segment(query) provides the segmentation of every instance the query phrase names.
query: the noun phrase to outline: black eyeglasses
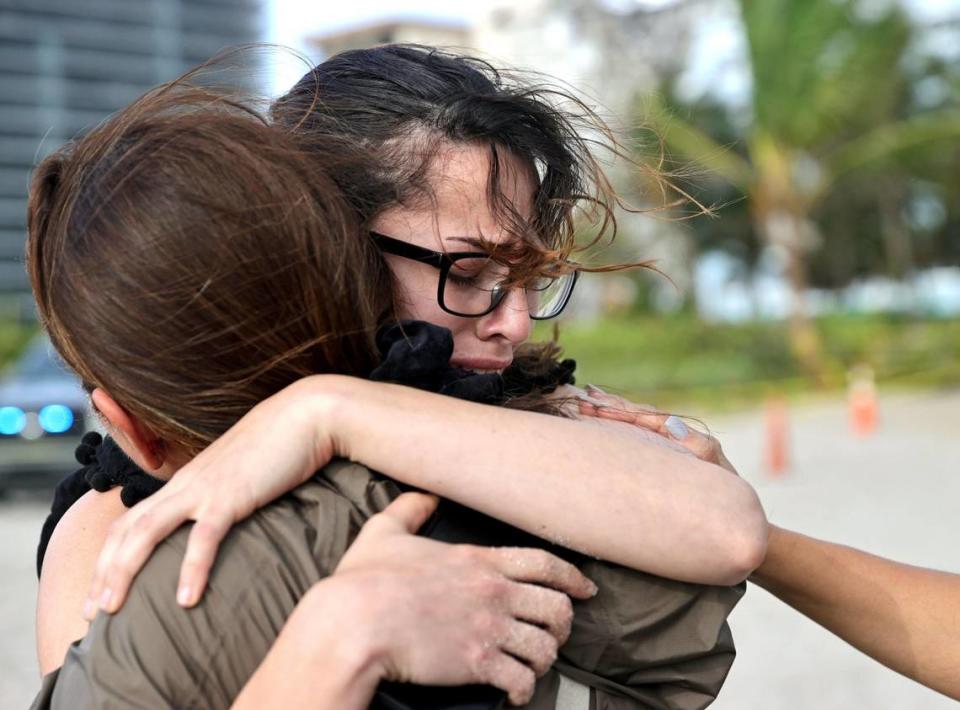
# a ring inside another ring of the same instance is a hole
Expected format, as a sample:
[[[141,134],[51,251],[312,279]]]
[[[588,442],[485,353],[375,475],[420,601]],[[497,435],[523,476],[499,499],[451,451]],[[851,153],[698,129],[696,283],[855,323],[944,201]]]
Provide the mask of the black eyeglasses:
[[[383,252],[429,265],[439,270],[438,303],[445,312],[462,317],[479,317],[490,313],[498,307],[511,288],[507,268],[482,252],[438,252],[375,232],[370,232],[370,236]],[[554,277],[541,276],[524,286],[530,317],[536,320],[550,319],[560,314],[568,302],[580,272],[571,271]]]

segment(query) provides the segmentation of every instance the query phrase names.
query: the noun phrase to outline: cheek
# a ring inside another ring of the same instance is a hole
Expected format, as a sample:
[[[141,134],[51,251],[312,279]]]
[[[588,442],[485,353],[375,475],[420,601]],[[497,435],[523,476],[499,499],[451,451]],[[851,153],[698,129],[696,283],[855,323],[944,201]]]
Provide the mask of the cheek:
[[[437,301],[436,284],[418,286],[408,283],[397,286],[397,309],[399,318],[424,321],[449,329],[453,335],[456,351],[462,349],[466,341],[474,338],[474,320],[453,315],[442,310]]]
[[[472,350],[472,341],[476,339],[475,330],[475,320],[452,315],[442,310],[437,302],[437,276],[432,273],[425,273],[415,265],[411,265],[401,262],[390,260],[390,266],[394,277],[397,311],[400,318],[425,321],[449,329],[454,337],[455,351]]]
[[[394,291],[398,314],[401,318],[425,321],[453,329],[455,325],[451,321],[463,320],[449,314],[441,309],[437,300],[437,276],[414,265],[402,263],[390,263],[394,278]]]
[[[442,310],[437,303],[435,292],[413,291],[408,289],[398,293],[397,308],[400,318],[425,321],[446,327],[451,327],[446,321],[454,317]]]

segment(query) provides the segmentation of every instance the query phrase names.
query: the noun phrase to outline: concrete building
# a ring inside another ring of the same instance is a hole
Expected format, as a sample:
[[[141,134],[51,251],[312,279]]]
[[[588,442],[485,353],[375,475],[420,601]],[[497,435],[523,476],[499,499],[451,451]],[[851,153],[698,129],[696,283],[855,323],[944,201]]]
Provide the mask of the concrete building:
[[[0,300],[2,315],[24,315],[32,310],[22,260],[24,237],[27,187],[32,166],[64,141],[96,123],[155,84],[168,80],[227,46],[262,40],[266,23],[262,0],[0,0]]]
[[[409,43],[449,47],[472,47],[472,29],[467,23],[446,20],[412,17],[401,17],[360,24],[309,38],[308,43],[326,57],[348,50],[393,43]]]
[[[499,0],[474,28],[474,45],[491,56],[519,67],[546,72],[567,82],[586,97],[594,99],[615,117],[625,117],[635,94],[654,89],[663,76],[679,71],[685,62],[699,1],[684,0],[665,5],[658,9],[645,9],[642,5],[583,0]]]

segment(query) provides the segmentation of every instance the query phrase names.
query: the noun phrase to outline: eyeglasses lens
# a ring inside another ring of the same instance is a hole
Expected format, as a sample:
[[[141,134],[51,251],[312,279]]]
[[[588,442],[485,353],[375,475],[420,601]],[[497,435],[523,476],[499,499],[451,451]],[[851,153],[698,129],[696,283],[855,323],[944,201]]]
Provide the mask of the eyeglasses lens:
[[[479,315],[487,312],[504,297],[500,285],[509,280],[506,268],[486,257],[462,257],[457,259],[449,271],[442,292],[442,305],[449,311],[463,315]],[[525,288],[530,316],[538,319],[549,318],[559,314],[565,304],[574,280],[573,273],[554,278],[541,277]]]

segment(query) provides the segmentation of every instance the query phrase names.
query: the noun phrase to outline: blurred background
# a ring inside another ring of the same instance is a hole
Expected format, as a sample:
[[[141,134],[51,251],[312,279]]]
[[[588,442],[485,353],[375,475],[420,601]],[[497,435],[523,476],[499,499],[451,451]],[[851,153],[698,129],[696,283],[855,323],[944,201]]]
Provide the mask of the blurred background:
[[[730,458],[759,490],[772,522],[911,562],[960,571],[955,519],[960,483],[960,107],[960,1],[947,0],[476,0],[468,5],[440,1],[166,0],[0,0],[0,497],[0,574],[9,588],[0,601],[0,692],[4,707],[25,706],[38,687],[33,652],[34,547],[54,481],[69,471],[79,433],[93,426],[84,395],[39,335],[23,263],[26,194],[31,168],[53,149],[148,89],[231,45],[265,41],[294,48],[314,62],[346,48],[405,41],[467,49],[500,65],[545,72],[566,83],[604,116],[638,160],[661,162],[673,181],[713,213],[699,216],[689,206],[647,215],[621,214],[619,238],[601,255],[604,260],[653,259],[663,275],[647,271],[584,278],[558,333],[563,347],[579,364],[579,380],[702,419],[724,443]],[[940,708],[952,703],[877,666],[756,588],[731,619],[741,654],[716,708]],[[276,93],[297,80],[305,65],[280,52],[265,52],[241,72]],[[619,192],[639,207],[659,207],[657,191],[636,170],[610,166]]]

